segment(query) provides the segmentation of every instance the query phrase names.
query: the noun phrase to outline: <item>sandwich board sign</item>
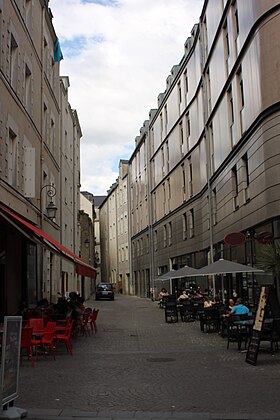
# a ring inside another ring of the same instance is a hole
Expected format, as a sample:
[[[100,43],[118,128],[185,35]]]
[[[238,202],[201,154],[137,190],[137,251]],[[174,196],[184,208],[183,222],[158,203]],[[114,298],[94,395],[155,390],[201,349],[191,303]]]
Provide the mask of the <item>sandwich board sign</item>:
[[[265,318],[265,311],[269,303],[269,305],[272,313],[273,319],[280,318],[280,308],[276,294],[275,289],[270,285],[266,285],[260,287],[260,296],[255,319],[252,333],[250,339],[248,348],[246,356],[246,362],[256,366],[259,349],[261,338],[261,333],[263,329]]]
[[[22,317],[20,316],[6,316],[4,319],[2,346],[1,369],[1,392],[2,406],[6,405],[18,397],[18,382],[19,374],[20,352],[21,339]]]

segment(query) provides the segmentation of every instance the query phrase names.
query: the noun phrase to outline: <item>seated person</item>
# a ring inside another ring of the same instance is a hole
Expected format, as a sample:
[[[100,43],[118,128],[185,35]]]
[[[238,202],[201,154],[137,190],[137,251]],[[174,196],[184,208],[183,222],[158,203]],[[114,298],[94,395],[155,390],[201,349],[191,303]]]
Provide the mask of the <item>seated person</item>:
[[[162,298],[164,296],[168,296],[169,295],[168,291],[164,288],[163,287],[159,293],[159,298]]]
[[[235,304],[235,301],[233,299],[229,299],[228,304],[228,311],[231,311]]]
[[[165,297],[168,296],[169,296],[169,295],[168,291],[164,288],[163,287],[159,293],[159,304],[161,308],[163,303]]]
[[[235,305],[233,306],[231,312],[230,310],[230,315],[248,315],[249,311],[249,308],[242,304],[242,301],[239,297],[236,301]]]
[[[205,298],[204,304],[204,308],[208,308],[213,306],[212,305],[216,302],[212,302],[208,296],[207,298]]]
[[[189,297],[186,291],[187,290],[183,290],[183,291],[178,298],[179,303],[181,301],[187,300]]]

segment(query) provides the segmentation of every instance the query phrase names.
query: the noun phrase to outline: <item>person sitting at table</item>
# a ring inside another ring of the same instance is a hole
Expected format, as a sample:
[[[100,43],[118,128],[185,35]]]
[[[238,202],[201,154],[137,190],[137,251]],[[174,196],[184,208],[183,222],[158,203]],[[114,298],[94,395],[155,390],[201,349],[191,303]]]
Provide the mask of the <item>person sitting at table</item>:
[[[239,297],[236,301],[235,305],[232,308],[232,309],[229,314],[232,315],[248,315],[249,311],[249,308],[244,305],[243,305],[241,297],[240,299]]]
[[[212,305],[216,302],[212,302],[209,297],[206,297],[204,301],[204,308],[208,308],[213,306]]]
[[[235,304],[235,301],[233,299],[229,299],[228,304],[228,310],[231,311]]]
[[[159,299],[161,300],[163,296],[168,296],[169,295],[168,291],[164,288],[163,287],[159,293]]]
[[[187,290],[183,290],[183,291],[178,298],[178,302],[187,300],[189,297],[189,296],[186,291]]]
[[[164,299],[166,296],[170,296],[169,295],[168,291],[164,288],[163,287],[159,293],[159,303],[160,307],[163,307]]]

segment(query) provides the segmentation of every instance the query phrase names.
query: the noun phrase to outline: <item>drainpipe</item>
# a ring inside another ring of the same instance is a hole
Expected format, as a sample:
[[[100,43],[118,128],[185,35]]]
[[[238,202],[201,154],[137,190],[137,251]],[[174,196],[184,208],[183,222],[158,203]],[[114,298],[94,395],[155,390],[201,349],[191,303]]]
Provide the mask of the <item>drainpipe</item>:
[[[208,107],[208,95],[206,81],[204,65],[205,61],[204,53],[205,49],[204,47],[203,36],[200,35],[201,65],[202,84],[203,106],[203,114],[205,134],[206,153],[207,167],[207,185],[208,201],[209,223],[209,236],[210,258],[210,263],[213,263],[214,259],[213,244],[213,203],[212,199],[211,176],[211,156],[210,141],[209,132],[207,124],[208,115],[207,111]],[[212,276],[213,286],[213,292],[214,298],[216,293],[215,280],[215,275]],[[199,31],[201,35],[202,35],[202,25],[200,21],[199,27]]]

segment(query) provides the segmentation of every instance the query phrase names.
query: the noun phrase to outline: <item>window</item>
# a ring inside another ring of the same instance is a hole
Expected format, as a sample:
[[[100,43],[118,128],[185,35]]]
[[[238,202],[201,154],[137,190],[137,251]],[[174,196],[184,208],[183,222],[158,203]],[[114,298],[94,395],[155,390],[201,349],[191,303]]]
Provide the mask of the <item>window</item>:
[[[188,80],[188,76],[187,69],[184,74],[185,78],[185,88],[186,98],[189,90]]]
[[[227,22],[226,22],[223,28],[224,44],[225,65],[226,71],[226,76],[228,76],[229,72],[229,59],[230,55],[229,40],[229,36],[228,31]]]
[[[17,89],[18,71],[18,45],[15,38],[14,37],[11,33],[10,42],[10,82],[15,91]]]
[[[182,217],[183,227],[182,232],[183,230],[183,240],[186,240],[188,235],[187,234],[188,225],[187,220],[187,213],[183,213]]]
[[[213,188],[212,195],[212,208],[213,224],[216,225],[217,223],[217,197],[216,188]]]
[[[166,103],[164,107],[165,121],[165,131],[167,135],[168,127],[167,129],[168,125],[168,114],[167,109],[167,105]]]
[[[186,198],[186,178],[185,169],[185,165],[184,162],[181,166],[182,180],[182,186],[183,196],[183,200],[187,199]]]
[[[188,112],[186,115],[186,150],[187,152],[190,148],[190,140],[191,128],[190,117]]]
[[[54,152],[55,135],[55,125],[54,120],[55,119],[51,118],[50,131],[50,150],[53,154]]]
[[[167,247],[167,227],[165,224],[163,227],[163,246],[166,247]]]
[[[9,130],[9,134],[8,155],[8,180],[9,184],[15,187],[17,186],[17,170],[18,172],[17,157],[18,153],[17,146],[17,136],[15,132],[10,128]]]
[[[194,209],[190,209],[189,214],[189,235],[191,239],[194,235]]]
[[[183,127],[182,120],[179,125],[179,129],[180,145],[180,154],[181,158],[183,157],[185,153],[184,142],[184,136]]]
[[[172,244],[172,222],[169,222],[168,225],[168,245],[171,246]]]
[[[43,108],[43,112],[44,116],[43,115],[44,123],[44,139],[43,139],[45,143],[47,143],[48,133],[48,113],[47,106],[44,102]]]
[[[239,34],[239,20],[237,7],[237,3],[235,0],[232,4],[233,12],[233,31],[235,46],[235,53],[237,57],[238,51],[238,47],[237,43]]]
[[[237,73],[237,82],[238,92],[238,105],[239,109],[240,117],[241,133],[243,133],[242,115],[242,111],[244,107],[244,91],[243,82],[242,71],[242,67],[240,66]]]
[[[156,192],[154,192],[153,196],[153,200],[154,216],[154,221],[158,220],[157,219],[157,214],[156,207],[157,203],[156,196]]]
[[[164,215],[166,212],[166,203],[167,205],[166,198],[166,192],[165,183],[162,184],[163,190],[163,201]]]
[[[245,202],[249,201],[250,200],[249,187],[250,180],[249,177],[249,170],[248,157],[247,152],[242,158],[242,180],[244,187]]]
[[[166,173],[170,172],[169,171],[169,144],[167,140],[166,142]]]
[[[206,61],[208,53],[208,41],[207,26],[206,15],[202,23],[203,36],[204,50],[204,60]]]
[[[151,139],[150,145],[151,151],[150,149],[151,155],[154,153],[154,126],[150,131],[150,136],[151,134],[150,141]]]
[[[210,159],[211,157],[210,164],[210,171],[211,177],[214,173],[215,169],[215,162],[214,145],[214,141],[213,126],[212,121],[209,126],[209,130],[208,132],[209,136],[210,154]]]
[[[207,92],[208,108],[208,115],[210,114],[212,109],[211,100],[211,89],[210,76],[210,72],[209,67],[206,72],[206,82]]]
[[[168,203],[168,207],[167,205],[168,209],[166,210],[170,211],[171,194],[171,189],[170,178],[168,178],[167,181],[167,187]]]
[[[64,182],[64,202],[67,206],[68,200],[67,201],[68,188],[68,184],[67,177],[65,177]]]
[[[177,85],[178,99],[179,111],[180,109],[180,105],[182,102],[182,96],[181,85],[181,81],[179,81]]]
[[[31,71],[27,64],[25,64],[25,105],[28,112],[31,113],[31,78]]]
[[[160,126],[161,140],[163,139],[163,117],[161,112],[160,114]]]
[[[234,109],[232,91],[232,87],[230,86],[227,92],[228,111],[229,129],[230,136],[230,140],[231,148],[233,145],[233,134],[234,116]]]
[[[238,209],[239,205],[238,204],[238,184],[237,169],[236,164],[232,169],[232,185],[233,203],[233,208],[234,210]]]
[[[158,249],[158,235],[157,230],[155,230],[154,235],[154,251],[157,251]]]
[[[165,174],[165,160],[164,147],[161,148],[162,165],[162,175],[164,178]]]
[[[189,189],[189,197],[192,197],[193,195],[193,173],[191,157],[189,157],[188,160],[188,173]]]

